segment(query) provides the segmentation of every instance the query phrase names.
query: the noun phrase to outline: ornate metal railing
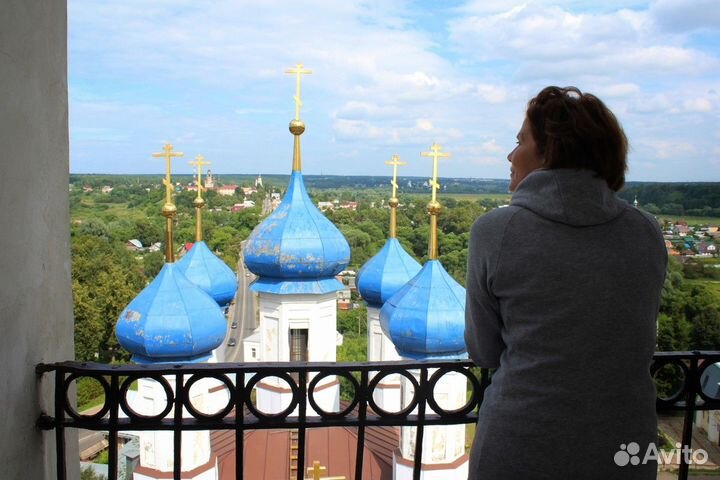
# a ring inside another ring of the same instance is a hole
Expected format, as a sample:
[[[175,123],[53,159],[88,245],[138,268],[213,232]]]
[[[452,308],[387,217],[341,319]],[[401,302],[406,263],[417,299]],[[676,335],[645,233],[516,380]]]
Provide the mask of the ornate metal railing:
[[[478,369],[466,361],[415,362],[404,361],[364,363],[291,363],[144,365],[112,365],[72,362],[37,365],[37,373],[41,379],[54,372],[54,413],[42,413],[38,421],[38,427],[48,430],[54,429],[56,434],[58,479],[66,480],[65,451],[65,428],[107,431],[109,438],[109,480],[117,480],[118,446],[118,431],[164,430],[173,432],[174,459],[180,459],[183,430],[235,430],[235,477],[242,480],[244,466],[243,451],[245,431],[261,429],[298,429],[298,449],[297,480],[303,479],[305,471],[305,433],[307,429],[326,427],[357,427],[357,441],[354,479],[362,478],[365,431],[369,427],[396,426],[416,426],[413,478],[420,480],[424,426],[474,423],[477,419],[477,411],[491,377],[486,369]],[[651,370],[662,382],[657,401],[657,412],[684,411],[684,424],[681,442],[683,448],[691,448],[694,415],[699,410],[720,410],[720,399],[709,396],[700,385],[706,368],[720,361],[720,352],[695,352],[661,352],[656,354]],[[133,383],[140,378],[149,378],[161,383],[166,393],[166,407],[155,416],[140,415],[128,405],[127,393]],[[291,387],[292,399],[284,411],[272,414],[263,413],[254,404],[250,393],[259,381],[269,377],[281,378]],[[409,405],[397,412],[383,411],[374,401],[373,392],[382,379],[392,375],[401,375],[413,386],[414,395]],[[468,377],[468,401],[462,408],[449,411],[442,408],[434,398],[434,386],[444,374],[453,370]],[[352,398],[340,412],[323,412],[314,399],[314,388],[327,376],[338,376],[354,391]],[[190,400],[190,387],[202,378],[211,378],[227,387],[227,405],[211,415],[197,410]],[[75,410],[68,393],[74,381],[88,376],[101,384],[105,394],[104,404],[92,415],[81,414]],[[689,465],[684,456],[680,456],[678,479],[687,480]],[[181,479],[181,461],[174,461],[173,479]],[[308,416],[309,408],[321,414]],[[183,409],[192,415],[183,418]]]

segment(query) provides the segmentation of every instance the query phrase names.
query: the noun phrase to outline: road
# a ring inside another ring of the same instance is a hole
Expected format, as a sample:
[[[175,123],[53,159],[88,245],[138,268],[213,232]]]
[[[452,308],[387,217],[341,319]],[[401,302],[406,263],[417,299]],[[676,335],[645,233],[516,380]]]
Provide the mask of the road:
[[[243,345],[242,340],[252,333],[256,327],[256,318],[255,295],[249,290],[249,286],[256,277],[245,267],[242,253],[244,248],[244,242],[242,242],[241,249],[237,266],[238,278],[238,287],[234,301],[229,310],[228,317],[231,321],[229,322],[225,342],[221,351],[218,355],[218,360],[226,362],[243,362]],[[236,345],[231,347],[227,344],[231,339],[235,339]],[[234,323],[237,328],[231,328]]]
[[[81,429],[78,429],[79,450],[81,459],[86,461],[94,457],[102,450],[107,447],[107,442],[103,442],[107,433],[102,431],[93,431]]]

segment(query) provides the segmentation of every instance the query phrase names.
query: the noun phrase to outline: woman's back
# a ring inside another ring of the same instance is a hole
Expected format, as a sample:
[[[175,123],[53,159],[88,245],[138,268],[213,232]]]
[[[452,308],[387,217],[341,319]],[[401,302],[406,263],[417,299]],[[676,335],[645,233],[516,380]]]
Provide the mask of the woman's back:
[[[473,228],[469,260],[466,340],[471,357],[481,366],[499,367],[485,396],[472,455],[471,478],[654,478],[655,465],[619,467],[614,461],[614,453],[632,441],[641,445],[641,454],[656,439],[655,390],[648,370],[653,354],[659,295],[665,275],[666,251],[655,219],[618,199],[604,180],[587,169],[534,170],[518,185],[510,207],[496,210],[478,219]]]

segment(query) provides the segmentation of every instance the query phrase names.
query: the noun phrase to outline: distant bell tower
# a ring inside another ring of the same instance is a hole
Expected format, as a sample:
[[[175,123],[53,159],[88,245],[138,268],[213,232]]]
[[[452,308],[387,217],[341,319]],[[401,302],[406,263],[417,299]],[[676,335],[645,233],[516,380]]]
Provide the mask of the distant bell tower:
[[[205,189],[208,190],[214,190],[215,188],[215,181],[212,173],[210,169],[208,169],[206,177],[205,185]]]
[[[263,185],[261,174],[258,174],[258,175],[255,181],[255,187],[262,187]]]
[[[305,124],[300,118],[300,76],[311,72],[299,64],[285,73],[296,74],[295,117],[288,126],[294,138],[292,173],[287,190],[281,203],[268,217],[253,230],[244,247],[244,260],[248,269],[258,276],[250,288],[258,294],[259,312],[259,336],[258,361],[275,362],[335,361],[338,341],[337,324],[337,291],[344,288],[335,276],[347,266],[350,258],[350,248],[342,233],[316,208],[306,191],[302,176],[300,137],[305,130]],[[257,388],[257,406],[261,411],[276,413],[289,403],[291,392],[286,383],[280,379],[259,382]],[[323,378],[315,389],[315,399],[321,409],[336,412],[339,408],[339,382],[335,376]],[[314,414],[310,407],[307,415]]]

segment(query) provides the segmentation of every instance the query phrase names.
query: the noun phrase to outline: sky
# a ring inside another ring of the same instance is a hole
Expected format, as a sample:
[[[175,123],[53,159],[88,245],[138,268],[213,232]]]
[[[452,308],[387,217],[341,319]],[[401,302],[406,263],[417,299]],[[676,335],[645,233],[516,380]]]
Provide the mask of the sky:
[[[437,141],[451,156],[440,161],[440,177],[508,178],[507,154],[513,149],[528,100],[547,85],[574,86],[598,96],[616,113],[630,140],[628,181],[720,181],[720,11],[715,0],[557,0],[553,1],[475,0],[462,1],[400,0],[236,0],[232,1],[166,0],[69,0],[68,23],[70,127],[70,169],[72,173],[163,173],[164,161],[150,156],[169,141],[186,156],[174,162],[174,173],[192,173],[189,161],[202,153],[214,174],[287,174],[292,167],[292,137],[287,127],[294,114],[295,77],[283,71],[300,62],[313,71],[302,79],[303,171],[307,174],[344,175],[391,175],[391,167],[384,164],[396,153],[406,163],[399,175],[429,176],[433,160],[419,155]]]

